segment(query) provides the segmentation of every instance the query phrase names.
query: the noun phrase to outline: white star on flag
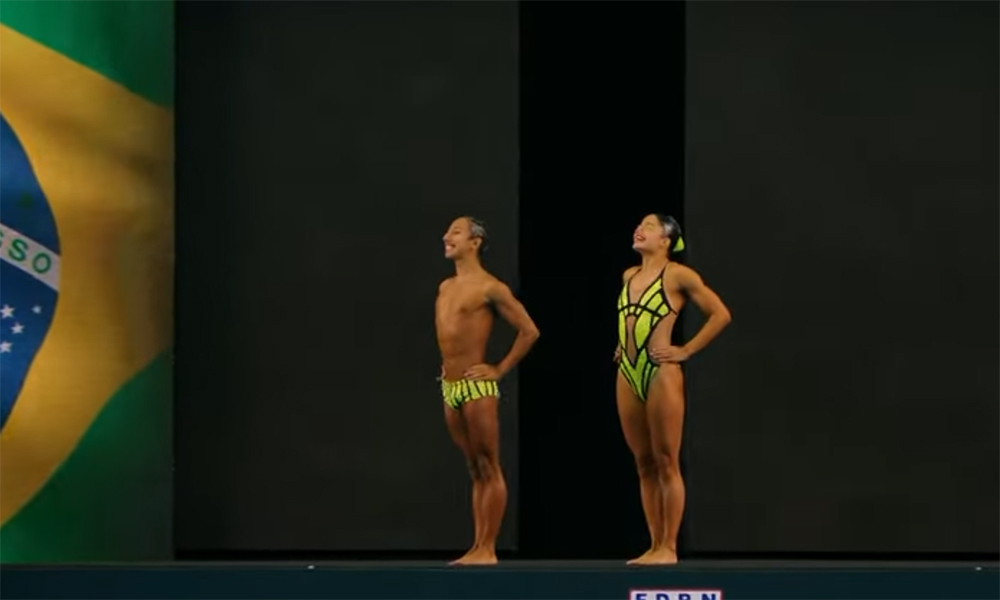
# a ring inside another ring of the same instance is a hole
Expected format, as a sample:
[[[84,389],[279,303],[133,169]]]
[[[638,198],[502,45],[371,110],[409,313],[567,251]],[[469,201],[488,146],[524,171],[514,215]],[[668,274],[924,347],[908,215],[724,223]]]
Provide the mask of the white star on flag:
[[[14,313],[14,308],[8,305],[4,305],[0,310],[0,318],[6,319],[7,318],[12,318]]]
[[[11,352],[12,344],[12,343],[4,341],[5,342],[0,342],[0,353],[7,353]]]
[[[16,323],[11,327],[11,331],[15,334],[19,334],[23,332],[24,328],[24,326],[20,323]]]

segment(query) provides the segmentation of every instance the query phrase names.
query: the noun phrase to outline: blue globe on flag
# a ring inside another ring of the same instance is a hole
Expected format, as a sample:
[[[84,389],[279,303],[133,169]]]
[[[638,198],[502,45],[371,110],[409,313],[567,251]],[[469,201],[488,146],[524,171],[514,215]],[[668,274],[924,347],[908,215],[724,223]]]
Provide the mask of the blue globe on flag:
[[[26,377],[50,327],[58,298],[59,268],[59,238],[53,214],[23,146],[6,119],[0,116],[0,429],[5,425],[15,405]]]

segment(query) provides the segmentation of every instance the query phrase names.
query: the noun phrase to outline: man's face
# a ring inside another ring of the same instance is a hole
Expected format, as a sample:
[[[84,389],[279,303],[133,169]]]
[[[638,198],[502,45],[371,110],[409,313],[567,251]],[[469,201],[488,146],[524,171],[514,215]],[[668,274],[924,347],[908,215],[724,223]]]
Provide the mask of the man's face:
[[[467,218],[459,218],[451,223],[443,238],[445,250],[445,257],[451,259],[455,259],[474,254],[481,243],[481,239],[471,237],[471,224]]]
[[[657,217],[653,215],[650,215],[645,217],[641,223],[636,227],[633,237],[633,250],[649,252],[664,251],[669,244],[669,238],[665,235],[664,228]]]

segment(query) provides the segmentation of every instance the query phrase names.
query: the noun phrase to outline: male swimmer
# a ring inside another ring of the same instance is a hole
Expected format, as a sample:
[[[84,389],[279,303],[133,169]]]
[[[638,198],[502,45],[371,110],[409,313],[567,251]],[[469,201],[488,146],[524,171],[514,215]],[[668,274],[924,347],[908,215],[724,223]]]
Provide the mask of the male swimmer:
[[[495,546],[506,506],[507,490],[499,460],[498,381],[519,363],[539,337],[539,331],[529,315],[507,286],[485,270],[479,256],[486,249],[487,235],[484,223],[472,217],[460,217],[452,223],[443,237],[446,257],[455,263],[455,275],[440,283],[436,305],[436,332],[442,359],[441,383],[446,423],[451,436],[465,456],[473,485],[472,497],[475,537],[472,547],[466,554],[452,563],[462,565],[487,565],[497,563]],[[517,330],[517,336],[507,356],[497,366],[484,363],[487,342],[492,329],[494,310]]]
[[[677,537],[684,511],[685,493],[679,462],[685,405],[683,375],[680,364],[702,349],[726,327],[731,319],[729,310],[694,270],[671,260],[672,254],[680,252],[684,246],[679,225],[672,217],[654,214],[645,217],[633,234],[633,249],[641,256],[641,264],[625,271],[618,301],[618,346],[614,354],[618,367],[616,394],[619,416],[626,441],[635,459],[640,481],[641,500],[651,539],[649,550],[627,564],[652,565],[677,563]],[[671,334],[679,312],[690,299],[707,318],[700,331],[681,347],[671,346]]]

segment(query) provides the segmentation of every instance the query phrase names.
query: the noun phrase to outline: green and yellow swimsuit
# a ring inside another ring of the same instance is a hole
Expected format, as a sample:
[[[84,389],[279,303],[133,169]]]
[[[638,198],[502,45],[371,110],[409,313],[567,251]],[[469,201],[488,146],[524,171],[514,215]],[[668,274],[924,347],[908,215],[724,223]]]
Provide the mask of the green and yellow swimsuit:
[[[649,358],[647,346],[657,325],[667,316],[673,312],[663,284],[664,267],[657,278],[646,288],[635,303],[631,302],[630,291],[631,277],[624,285],[617,302],[619,343],[621,350],[619,369],[630,386],[641,401],[646,402],[649,385],[658,369],[657,365]],[[636,358],[629,357],[628,344],[630,333],[636,350]],[[628,325],[629,317],[635,317],[630,331]]]

